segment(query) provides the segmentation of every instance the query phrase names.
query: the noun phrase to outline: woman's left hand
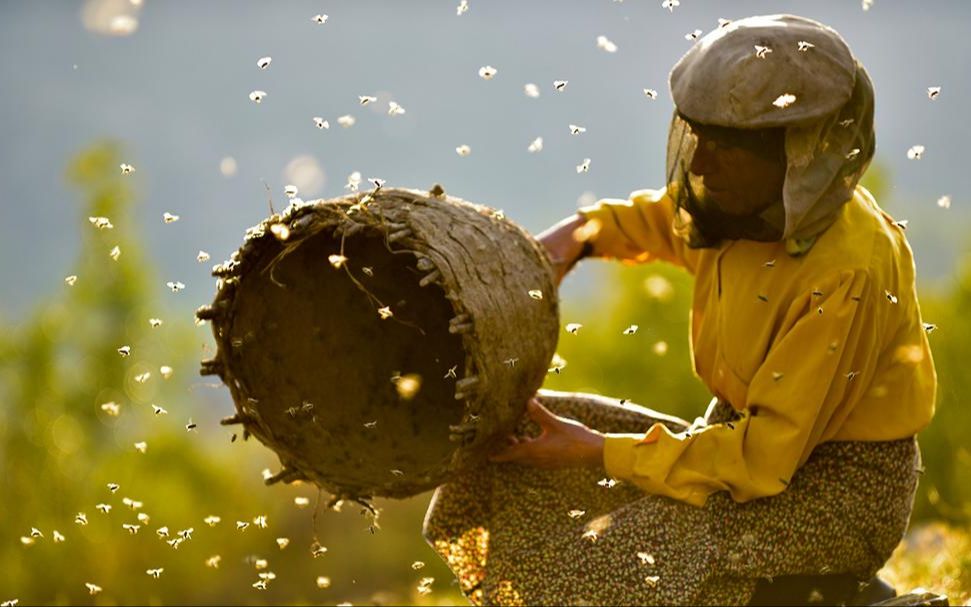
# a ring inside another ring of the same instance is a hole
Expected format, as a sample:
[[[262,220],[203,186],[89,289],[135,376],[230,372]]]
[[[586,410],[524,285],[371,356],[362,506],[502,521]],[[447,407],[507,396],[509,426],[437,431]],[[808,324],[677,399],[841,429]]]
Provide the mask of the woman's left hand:
[[[507,436],[507,448],[489,457],[491,462],[509,462],[549,469],[582,466],[602,466],[604,435],[574,420],[557,416],[544,407],[537,399],[533,398],[527,403],[527,411],[532,420],[538,424],[541,430],[540,435],[535,438]]]

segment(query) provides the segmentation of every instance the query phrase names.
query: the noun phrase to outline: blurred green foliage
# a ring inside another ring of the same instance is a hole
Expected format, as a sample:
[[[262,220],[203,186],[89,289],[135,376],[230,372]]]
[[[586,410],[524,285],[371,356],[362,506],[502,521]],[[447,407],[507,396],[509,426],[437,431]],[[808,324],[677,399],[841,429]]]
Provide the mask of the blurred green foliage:
[[[277,470],[276,457],[254,441],[236,440],[217,420],[233,411],[228,392],[219,383],[199,381],[198,361],[211,355],[209,327],[195,325],[188,304],[166,289],[143,253],[135,224],[137,175],[121,176],[119,147],[109,141],[81,152],[69,167],[68,176],[84,203],[78,218],[84,236],[75,267],[64,272],[79,276],[74,286],[64,285],[24,323],[0,328],[0,450],[5,472],[0,477],[0,601],[19,597],[21,604],[49,603],[146,604],[378,603],[454,604],[463,602],[446,567],[423,541],[419,530],[429,494],[398,502],[378,501],[380,529],[372,535],[358,507],[348,504],[340,513],[317,507],[318,491],[307,485],[264,487],[263,469]],[[559,353],[567,362],[559,374],[550,374],[545,388],[605,393],[690,419],[702,414],[710,396],[693,374],[687,338],[692,279],[683,271],[662,265],[616,266],[605,269],[598,295],[563,303],[562,324],[583,323],[578,335],[561,334]],[[967,344],[971,339],[971,267],[967,267],[949,292],[921,294],[925,319],[941,327],[930,336],[941,382],[937,419],[921,436],[926,468],[914,517],[966,523],[971,513],[971,458],[964,433],[971,427],[971,414],[961,398],[971,393],[971,378],[962,373]],[[109,217],[114,228],[99,230],[87,221],[87,216]],[[419,578],[435,577],[430,596],[416,592]],[[174,549],[166,542],[190,527],[192,537]],[[275,575],[264,592],[252,586],[268,571]],[[310,552],[315,538],[329,551],[316,558]],[[118,403],[119,415],[111,416],[100,405]],[[125,497],[144,503],[138,511],[125,506]],[[103,591],[91,597],[84,583],[97,584]],[[164,568],[159,580],[146,575],[147,569]],[[161,377],[160,365],[173,367],[171,379]],[[212,514],[222,520],[211,528],[203,520]],[[124,523],[141,525],[136,535],[123,529]],[[329,577],[330,587],[318,588],[318,575]],[[294,497],[309,498],[309,507],[297,507]],[[631,323],[640,326],[634,335],[621,334]],[[128,344],[132,354],[123,358],[116,349]],[[108,252],[117,244],[122,254],[113,261]],[[78,512],[86,514],[87,526],[74,522]],[[143,455],[133,445],[142,440],[149,446]],[[95,507],[103,502],[113,507],[106,515]],[[152,404],[166,408],[167,414],[155,415]],[[218,554],[218,569],[205,563]],[[237,530],[237,521],[250,523],[244,531]],[[66,538],[55,544],[54,529]],[[254,524],[264,514],[267,528]],[[151,328],[149,317],[165,321]],[[187,432],[189,418],[199,427]],[[278,537],[291,541],[281,550]],[[167,525],[168,538],[156,533]],[[30,538],[33,527],[44,537]],[[114,494],[106,484],[121,485]]]

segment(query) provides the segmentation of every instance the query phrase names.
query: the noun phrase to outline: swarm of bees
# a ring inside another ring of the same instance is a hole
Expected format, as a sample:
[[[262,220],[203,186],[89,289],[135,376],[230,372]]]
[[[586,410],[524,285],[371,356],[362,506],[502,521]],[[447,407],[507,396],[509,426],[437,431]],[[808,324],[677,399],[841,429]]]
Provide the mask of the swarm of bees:
[[[112,515],[113,504],[99,501],[94,507],[98,514],[91,520],[93,529],[97,521],[109,520],[121,513],[135,517],[133,522],[122,522],[115,519],[112,525],[116,532],[134,536],[154,518],[142,511],[144,503],[124,496],[121,503],[127,508],[121,508]],[[329,271],[350,274],[357,271],[356,278],[382,278],[380,266],[363,265],[342,247],[325,257],[323,263]],[[476,391],[476,377],[468,374],[463,365],[450,360],[437,371],[434,380],[454,386],[456,398],[463,401]],[[359,189],[364,182],[361,173],[355,171],[348,178],[345,187],[351,195],[357,195],[357,217],[366,216],[369,205],[377,206],[385,181],[374,176],[365,182],[374,188],[371,193],[360,195]],[[432,380],[431,376],[398,373],[393,379],[390,393],[405,402],[419,396]],[[526,352],[506,352],[496,358],[496,369],[503,369],[510,374],[521,372],[524,366],[534,366]],[[187,527],[172,533],[167,525],[155,527],[155,535],[174,550],[193,539],[194,528]],[[380,302],[388,305],[374,306],[374,317],[389,324],[407,320],[408,306],[398,308],[398,302]],[[285,409],[293,421],[301,423],[320,424],[316,416],[321,413],[312,404],[298,402]],[[265,230],[283,245],[300,231],[294,223],[283,222],[277,213],[276,218]],[[253,565],[257,572],[257,579],[250,585],[257,591],[267,591],[276,576],[269,568],[268,559],[253,559]],[[260,514],[250,518],[235,521],[235,532],[243,533],[250,529],[248,536],[271,527],[267,515]],[[526,289],[525,294],[537,306],[555,301],[555,289],[545,285],[543,289]],[[497,82],[482,85],[488,87],[502,84],[498,69],[490,65],[483,65],[477,70],[481,80]],[[773,100],[766,100],[776,107],[784,110],[798,102],[797,95],[783,91]],[[43,531],[35,526],[19,539],[22,545],[28,547],[47,539]],[[123,406],[111,400],[97,405],[105,418],[119,417]],[[362,430],[378,434],[388,425],[382,419],[365,419],[359,424]],[[411,482],[415,476],[413,471],[400,468],[385,468],[392,479],[399,479],[403,483]],[[596,48],[612,55],[618,51],[618,46],[605,35],[596,36]],[[461,337],[475,333],[469,318],[451,324],[455,334]],[[115,229],[109,217],[89,217],[88,221],[100,232]],[[423,576],[415,587],[419,595],[432,593],[433,577]],[[394,100],[389,100],[386,115],[394,117],[407,115],[405,108]],[[770,61],[774,50],[770,47],[756,45],[753,52],[757,59]],[[222,562],[222,555],[215,554],[200,562],[200,566],[218,570]],[[345,129],[355,126],[357,120],[351,113],[336,117],[336,124]],[[271,473],[266,480],[320,480],[301,473],[280,477]],[[647,552],[637,552],[636,556],[647,572],[655,563],[655,557]],[[540,85],[528,83],[522,87],[526,98],[535,99],[541,96]],[[310,558],[320,558],[328,552],[328,548],[315,541],[309,548]],[[921,160],[925,152],[924,145],[914,145],[907,150],[907,159]],[[146,568],[146,576],[164,583],[164,566]],[[544,149],[544,137],[536,136],[527,146],[528,153],[538,153]],[[249,100],[258,105],[268,98],[268,92],[254,88],[249,94]],[[358,95],[358,105],[378,107],[378,95]],[[157,423],[163,423],[168,410],[158,404],[151,404],[151,417],[161,418]],[[321,116],[313,116],[311,122],[317,130],[330,130],[330,121]],[[116,349],[119,356],[127,359],[141,354],[128,345],[122,345]],[[145,371],[129,376],[138,384],[150,384],[152,372]],[[597,542],[602,536],[597,529],[589,528],[581,535],[586,541]],[[94,582],[85,582],[83,589],[93,596],[104,592],[103,588]],[[587,157],[574,167],[577,174],[589,173],[592,161]],[[217,527],[223,520],[219,515],[209,515],[201,520],[209,528]],[[69,538],[56,529],[50,529],[50,540],[56,544],[66,542]],[[554,93],[566,93],[569,80],[554,80],[552,86]],[[125,443],[141,454],[148,454],[148,441]],[[89,524],[88,516],[82,510],[72,518],[76,525],[83,527]],[[463,158],[471,156],[472,148],[467,143],[454,148],[457,155]],[[317,576],[314,582],[319,589],[331,588],[331,577]],[[258,70],[269,70],[273,60],[269,55],[257,59]],[[164,285],[175,294],[187,288],[183,282],[169,281]],[[294,506],[299,509],[307,509],[311,501],[306,496],[294,497]],[[565,331],[574,336],[579,335],[583,324],[574,322],[565,325]],[[575,124],[567,124],[571,136],[582,136],[588,128]],[[164,224],[172,224],[180,221],[180,215],[164,211],[162,218]],[[469,0],[460,0],[455,10],[459,17],[469,12]],[[927,95],[930,100],[939,99],[942,90],[940,86],[927,87]],[[297,200],[298,188],[288,184],[283,192],[287,199]],[[292,542],[289,537],[277,537],[274,541],[279,550],[285,550]],[[654,354],[663,355],[668,351],[668,343],[659,341],[653,345]],[[587,514],[584,509],[571,509],[566,513],[570,519],[579,520]],[[248,429],[257,425],[251,419],[244,421],[246,408],[242,408],[237,420]],[[123,162],[119,167],[122,174],[128,177],[137,171],[133,165]],[[316,14],[309,19],[316,25],[324,25],[330,18],[324,14]],[[122,254],[121,246],[115,244],[107,255],[117,262]],[[653,589],[660,583],[660,577],[649,575],[644,578],[644,583]],[[235,278],[228,265],[222,265],[220,281]],[[605,478],[596,484],[608,490],[618,484],[615,479]],[[661,6],[671,12],[681,4],[678,0],[664,0]],[[658,99],[658,91],[643,87],[643,96],[652,101]],[[636,334],[639,328],[637,324],[629,324],[621,333],[627,337]],[[167,379],[173,375],[172,366],[159,366],[161,378]],[[811,52],[815,45],[806,41],[800,41],[798,52]],[[951,206],[950,196],[942,196],[937,202],[938,206],[945,209]],[[200,263],[210,261],[210,254],[199,249],[196,259]],[[199,426],[190,417],[184,427],[187,432],[195,432]],[[700,38],[702,30],[693,30],[684,37],[692,41]],[[80,278],[73,274],[64,278],[65,284],[72,287]],[[163,320],[153,317],[147,320],[152,328],[162,327]],[[113,495],[119,491],[119,484],[111,482],[106,485],[109,493]],[[890,304],[898,304],[897,296],[885,290],[885,297]],[[213,363],[212,370],[222,378],[226,373],[226,369]],[[425,562],[416,560],[410,565],[415,572],[425,567]],[[465,416],[469,423],[482,421],[480,413]],[[859,375],[859,371],[848,371],[844,375],[847,381],[852,381]],[[854,147],[845,156],[852,161],[861,152]],[[437,276],[428,281],[429,285],[442,286],[442,276]],[[924,330],[929,334],[937,328],[935,324],[923,323]],[[776,371],[771,374],[774,381],[780,381],[785,376],[781,371]],[[387,237],[390,242],[394,234],[403,234],[400,227],[397,231],[387,231]],[[504,216],[500,212],[490,215],[495,220],[504,221]],[[394,242],[412,238],[413,233],[397,237]],[[549,370],[559,373],[564,365],[553,365]],[[239,345],[232,343],[230,349],[245,349],[248,344]],[[763,302],[769,301],[766,294],[756,294],[757,298]],[[774,267],[775,259],[763,263],[766,268]],[[906,229],[907,221],[895,222],[902,229]],[[863,8],[867,10],[872,2],[863,0]],[[18,603],[16,598],[2,603],[13,605]],[[465,74],[474,81],[474,76],[470,70]],[[434,271],[428,270],[424,276],[433,276]],[[177,414],[177,406],[173,404],[173,417]],[[585,137],[577,137],[579,142],[585,141]],[[246,395],[234,393],[234,398]],[[373,534],[376,523],[370,527]],[[292,220],[301,219],[294,214]],[[305,129],[311,126],[304,121]],[[151,536],[151,530],[144,532]],[[348,216],[354,215],[349,209]],[[595,136],[597,129],[590,136]],[[344,228],[345,235],[349,228]]]

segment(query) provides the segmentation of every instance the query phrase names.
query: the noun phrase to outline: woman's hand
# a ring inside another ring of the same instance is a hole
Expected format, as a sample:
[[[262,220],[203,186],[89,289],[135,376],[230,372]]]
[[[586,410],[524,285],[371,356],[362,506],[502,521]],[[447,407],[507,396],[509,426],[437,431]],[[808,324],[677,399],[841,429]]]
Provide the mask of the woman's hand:
[[[574,215],[565,219],[541,233],[536,237],[547,251],[554,269],[556,286],[558,286],[564,277],[582,256],[584,243],[576,238],[576,231],[586,222],[585,218],[579,215]]]
[[[533,398],[527,403],[527,411],[532,420],[540,426],[541,434],[535,438],[508,436],[505,449],[491,456],[490,462],[510,462],[548,469],[581,466],[601,466],[603,457],[604,435],[574,420],[557,416],[541,405],[537,399]]]

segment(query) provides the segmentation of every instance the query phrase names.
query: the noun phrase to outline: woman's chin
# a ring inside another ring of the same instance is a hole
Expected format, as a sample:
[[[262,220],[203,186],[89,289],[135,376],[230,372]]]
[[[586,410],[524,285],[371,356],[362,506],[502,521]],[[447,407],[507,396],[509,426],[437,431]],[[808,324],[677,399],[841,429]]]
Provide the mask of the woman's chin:
[[[741,200],[728,190],[718,190],[706,189],[706,198],[717,207],[721,212],[730,215],[741,216],[750,215],[753,211],[753,205],[749,202]]]

